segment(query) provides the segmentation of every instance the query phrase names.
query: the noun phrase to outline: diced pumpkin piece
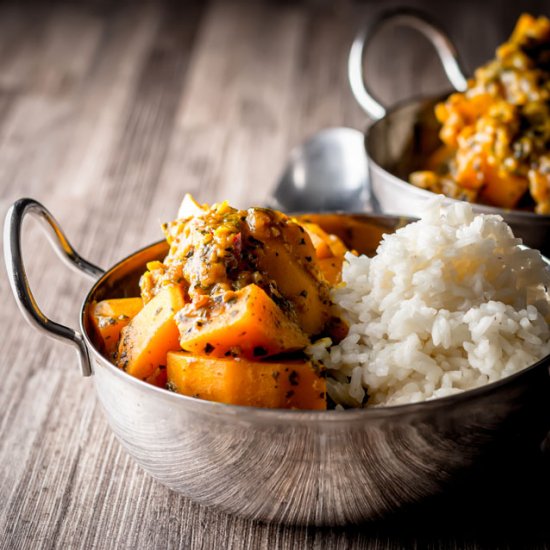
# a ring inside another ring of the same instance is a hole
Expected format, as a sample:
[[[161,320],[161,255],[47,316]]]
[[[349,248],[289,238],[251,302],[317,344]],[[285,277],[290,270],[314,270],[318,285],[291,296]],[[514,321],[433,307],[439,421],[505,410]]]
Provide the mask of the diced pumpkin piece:
[[[319,265],[320,269],[328,283],[334,286],[341,282],[343,259],[343,255],[338,257],[331,257],[319,260]]]
[[[348,250],[347,248],[340,238],[323,230],[318,224],[310,222],[306,222],[301,224],[304,228],[310,237],[314,246],[318,260],[322,260],[330,257],[339,256],[343,257]]]
[[[167,381],[167,370],[166,365],[161,365],[155,369],[152,374],[145,379],[146,382],[161,388],[165,388]]]
[[[504,208],[514,208],[530,186],[527,178],[511,174],[493,165],[487,165],[485,172],[485,185],[482,189],[479,196],[482,201],[490,204]]]
[[[181,348],[194,354],[220,357],[232,355],[253,358],[265,357],[285,352],[300,350],[309,344],[309,340],[297,324],[288,319],[283,312],[267,294],[258,285],[250,284],[235,293],[233,299],[227,302],[220,302],[208,311],[208,318],[203,318],[204,310],[196,309],[191,303],[177,314],[176,321],[181,336],[180,341]]]
[[[514,29],[510,38],[508,42],[512,42],[520,43],[525,36],[530,34],[538,25],[537,19],[531,15],[526,13],[521,14],[516,23]]]
[[[323,329],[330,316],[330,300],[328,292],[328,286],[319,275],[319,269],[315,251],[308,238],[306,242],[310,251],[306,261],[310,264],[309,269],[305,269],[301,262],[297,258],[293,250],[286,243],[274,240],[267,243],[258,260],[260,269],[276,282],[281,294],[293,304],[300,326],[307,335],[314,335],[320,333]],[[327,288],[323,288],[323,283]]]
[[[331,314],[330,288],[321,275],[316,259],[316,253],[309,235],[297,220],[290,219],[282,213],[265,209],[254,208],[247,211],[246,220],[248,235],[244,237],[243,246],[255,256],[255,268],[275,282],[279,292],[291,305],[296,315],[298,324],[307,335],[316,335],[322,331]]]
[[[179,350],[179,333],[173,316],[185,305],[182,289],[174,285],[162,288],[157,295],[143,307],[143,308],[122,331],[118,352],[117,365],[133,376],[143,380],[152,375],[159,365],[166,365],[166,354],[170,351]]]
[[[475,190],[480,188],[485,182],[485,174],[487,167],[487,159],[485,153],[474,150],[466,149],[459,149],[456,154],[456,162],[457,166],[456,171],[455,178],[459,185],[465,188]]]
[[[329,245],[323,237],[323,236],[315,229],[319,227],[315,224],[306,223],[308,224],[303,224],[304,229],[305,229],[310,237],[315,250],[317,259],[323,259],[333,256]]]
[[[301,224],[307,232],[311,239],[315,249],[319,268],[322,273],[329,284],[335,285],[341,281],[341,273],[343,260],[348,248],[338,236],[328,233],[317,224],[312,222],[305,222]]]
[[[320,270],[329,284],[334,285],[341,281],[341,272],[344,256],[348,249],[339,237],[328,233],[317,224],[312,222],[300,222],[310,237],[316,253],[317,261]]]
[[[531,195],[537,204],[536,211],[539,214],[550,214],[549,204],[550,205],[550,155],[546,155],[540,158],[538,169],[530,169],[528,172],[529,190]]]
[[[90,311],[90,319],[94,328],[102,353],[108,357],[112,357],[117,348],[120,332],[143,307],[143,301],[139,298],[129,298],[111,299],[105,300],[92,304]]]
[[[257,362],[243,359],[217,358],[194,356],[184,352],[168,352],[167,373],[169,386],[179,393],[207,400],[229,404],[273,408],[287,408],[322,410],[326,409],[326,385],[324,377],[315,369],[309,361]]]

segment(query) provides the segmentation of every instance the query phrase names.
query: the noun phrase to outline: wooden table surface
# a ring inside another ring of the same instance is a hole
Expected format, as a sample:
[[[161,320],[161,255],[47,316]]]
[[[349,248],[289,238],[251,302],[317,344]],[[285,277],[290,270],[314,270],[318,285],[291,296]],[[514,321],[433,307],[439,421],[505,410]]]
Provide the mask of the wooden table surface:
[[[228,199],[237,207],[265,203],[292,147],[325,126],[365,127],[367,119],[351,97],[346,78],[346,59],[351,39],[361,23],[392,2],[235,2],[222,1],[187,3],[100,1],[57,5],[3,3],[0,7],[0,215],[20,196],[31,196],[43,202],[55,215],[82,256],[105,268],[137,248],[160,238],[159,222],[171,219],[184,192],[192,192],[201,202]],[[32,330],[19,315],[5,277],[0,277],[0,325],[2,333],[0,376],[0,548],[263,548],[546,547],[550,537],[550,505],[539,497],[550,494],[548,459],[536,452],[516,469],[502,472],[501,482],[467,486],[460,494],[448,495],[380,524],[340,529],[294,528],[255,524],[201,507],[155,483],[134,464],[110,433],[94,393],[92,380],[81,378],[73,350]],[[408,30],[389,30],[381,34],[371,54],[371,84],[387,104],[414,94],[440,91],[449,87],[428,44]],[[400,2],[425,8],[450,31],[469,70],[490,56],[496,44],[505,38],[520,10],[549,13],[549,2],[524,2],[516,9],[503,2],[463,1],[441,5],[436,2]],[[60,264],[33,221],[25,225],[24,244],[29,278],[39,304],[52,318],[75,327],[80,304],[89,285]]]

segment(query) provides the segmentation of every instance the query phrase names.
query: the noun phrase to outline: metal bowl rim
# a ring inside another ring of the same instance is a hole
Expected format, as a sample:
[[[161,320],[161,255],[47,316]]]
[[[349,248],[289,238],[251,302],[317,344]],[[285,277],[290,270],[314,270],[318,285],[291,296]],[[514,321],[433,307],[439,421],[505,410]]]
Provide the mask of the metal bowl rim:
[[[453,406],[459,402],[485,397],[488,393],[496,393],[503,387],[513,383],[519,378],[550,362],[550,354],[522,370],[497,381],[452,395],[408,404],[338,410],[317,411],[292,409],[275,409],[225,404],[196,398],[173,392],[160,388],[127,374],[105,358],[95,346],[85,327],[85,317],[91,298],[96,291],[113,272],[136,255],[161,244],[164,240],[159,240],[128,255],[116,263],[97,280],[87,294],[80,311],[80,328],[87,346],[96,360],[112,374],[142,390],[175,403],[192,404],[212,413],[224,413],[229,416],[244,415],[252,419],[264,420],[285,418],[287,420],[314,422],[328,422],[349,421],[355,418],[364,419],[382,419],[402,415],[413,414]],[[395,218],[399,216],[385,215],[375,215],[374,217]],[[369,217],[367,213],[357,213],[361,216]]]

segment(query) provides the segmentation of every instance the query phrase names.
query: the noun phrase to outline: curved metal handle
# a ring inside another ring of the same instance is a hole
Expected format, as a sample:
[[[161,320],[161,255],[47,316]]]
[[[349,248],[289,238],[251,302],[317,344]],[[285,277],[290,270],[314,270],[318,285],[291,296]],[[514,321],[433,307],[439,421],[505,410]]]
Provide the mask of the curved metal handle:
[[[385,12],[378,17],[371,25],[361,31],[355,38],[350,51],[348,62],[348,77],[353,94],[359,104],[371,119],[378,120],[385,116],[387,110],[371,93],[365,83],[364,62],[364,52],[377,32],[388,25],[393,24],[411,27],[422,33],[433,45],[443,65],[444,70],[449,80],[457,91],[464,91],[467,86],[467,80],[460,65],[456,48],[444,32],[425,15],[415,10],[401,8]]]
[[[4,252],[9,281],[18,306],[27,322],[50,336],[70,343],[75,346],[79,357],[81,372],[83,376],[88,376],[92,373],[89,355],[82,334],[75,330],[55,322],[44,315],[38,306],[31,291],[23,262],[21,246],[21,232],[23,220],[26,214],[33,214],[48,230],[47,235],[54,248],[63,261],[72,268],[87,275],[95,280],[103,274],[103,270],[80,257],[70,244],[59,225],[47,209],[37,201],[29,198],[24,198],[15,202],[8,211],[5,222],[4,231]]]

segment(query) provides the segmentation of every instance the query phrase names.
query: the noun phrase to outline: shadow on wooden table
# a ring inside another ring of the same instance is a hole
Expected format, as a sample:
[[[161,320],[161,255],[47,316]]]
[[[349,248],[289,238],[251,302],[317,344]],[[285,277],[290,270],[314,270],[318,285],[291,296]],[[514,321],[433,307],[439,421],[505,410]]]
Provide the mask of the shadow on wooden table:
[[[468,473],[468,477],[458,481],[455,487],[443,496],[436,497],[403,510],[386,520],[362,525],[336,528],[292,527],[262,524],[236,519],[203,509],[204,525],[239,523],[239,538],[249,548],[291,548],[299,539],[301,548],[485,548],[546,548],[550,538],[550,453],[534,446],[530,449],[522,448],[494,464],[492,468],[482,467]]]
[[[387,520],[355,527],[324,529],[319,530],[345,541],[365,542],[369,540],[386,541],[390,546],[404,548],[416,546],[422,548],[442,545],[462,548],[472,546],[485,548],[492,547],[504,547],[527,548],[544,546],[550,542],[550,454],[546,440],[543,453],[539,447],[528,450],[520,450],[513,456],[505,457],[490,470],[484,466],[468,473],[468,477],[458,481],[455,487],[443,496],[439,496],[403,510]]]

